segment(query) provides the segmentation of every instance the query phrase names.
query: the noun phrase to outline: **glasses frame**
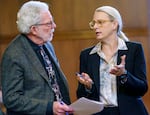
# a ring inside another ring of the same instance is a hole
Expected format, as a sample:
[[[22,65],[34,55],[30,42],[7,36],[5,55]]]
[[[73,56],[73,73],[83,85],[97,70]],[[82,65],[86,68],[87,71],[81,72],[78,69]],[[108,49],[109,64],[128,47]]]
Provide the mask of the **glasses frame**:
[[[52,22],[44,23],[35,24],[32,26],[43,26],[52,27],[53,24],[54,26],[55,22],[54,21],[50,21]]]
[[[100,20],[94,21],[94,20],[90,22],[89,25],[91,29],[94,29],[95,24],[96,24],[100,27],[102,27],[105,22],[112,22],[114,20]]]

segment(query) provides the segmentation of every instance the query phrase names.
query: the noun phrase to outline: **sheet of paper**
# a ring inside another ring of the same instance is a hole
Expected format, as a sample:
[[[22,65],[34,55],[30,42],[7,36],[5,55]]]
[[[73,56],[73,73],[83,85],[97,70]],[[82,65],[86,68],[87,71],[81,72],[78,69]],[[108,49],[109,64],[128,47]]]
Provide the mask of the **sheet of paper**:
[[[79,99],[70,105],[74,110],[74,114],[77,115],[89,115],[102,111],[104,107],[103,103],[96,101],[94,101],[83,97]]]

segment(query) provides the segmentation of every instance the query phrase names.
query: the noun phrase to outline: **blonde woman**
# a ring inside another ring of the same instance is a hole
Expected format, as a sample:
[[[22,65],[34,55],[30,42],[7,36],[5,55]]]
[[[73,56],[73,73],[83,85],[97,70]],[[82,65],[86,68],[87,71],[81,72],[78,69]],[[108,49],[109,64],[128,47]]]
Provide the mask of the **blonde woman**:
[[[77,76],[79,83],[77,91],[77,98],[83,97],[87,97],[87,98],[102,102],[105,106],[103,111],[95,114],[96,115],[148,115],[148,114],[145,108],[141,97],[147,92],[148,86],[146,76],[146,67],[144,54],[142,46],[140,43],[132,42],[128,39],[122,31],[122,21],[121,16],[118,10],[110,6],[103,6],[96,9],[94,13],[92,21],[89,24],[91,29],[95,30],[96,38],[99,42],[99,43],[89,48],[83,50],[80,55],[80,72],[82,76]]]

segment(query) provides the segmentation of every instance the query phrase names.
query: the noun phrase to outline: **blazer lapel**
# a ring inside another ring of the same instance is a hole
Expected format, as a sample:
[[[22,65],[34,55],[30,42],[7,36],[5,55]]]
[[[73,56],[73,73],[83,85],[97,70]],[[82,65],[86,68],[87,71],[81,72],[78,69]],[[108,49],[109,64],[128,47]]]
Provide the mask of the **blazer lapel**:
[[[28,39],[24,37],[20,37],[22,38],[21,41],[22,39],[22,44],[24,47],[24,52],[29,59],[30,63],[32,63],[33,66],[36,71],[47,81],[50,86],[50,83],[46,72],[41,63],[36,54],[32,48],[27,40]]]
[[[118,50],[118,51],[117,64],[120,64],[121,62],[121,56],[126,55],[127,55],[127,51],[129,50]]]
[[[118,50],[117,65],[119,65],[121,62],[121,56],[126,55],[127,56],[127,51],[129,50]],[[119,77],[117,77],[117,86],[120,86],[119,85]],[[117,87],[117,91],[119,91],[118,87]],[[128,57],[126,57],[126,58],[127,58]]]
[[[92,69],[92,73],[94,78],[92,79],[95,81],[93,81],[96,87],[98,93],[99,91],[99,84],[100,80],[99,73],[100,62],[100,58],[96,53],[92,55],[90,60],[92,67],[91,65]]]
[[[55,53],[53,46],[51,42],[47,42],[46,44],[45,42],[45,46],[49,52],[54,61],[59,65],[57,66],[60,66]]]

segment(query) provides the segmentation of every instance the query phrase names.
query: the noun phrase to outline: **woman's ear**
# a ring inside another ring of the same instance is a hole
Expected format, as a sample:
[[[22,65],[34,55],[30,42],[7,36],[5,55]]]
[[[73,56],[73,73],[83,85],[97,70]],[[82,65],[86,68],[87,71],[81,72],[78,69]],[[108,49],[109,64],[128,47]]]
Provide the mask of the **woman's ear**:
[[[111,23],[113,23],[113,26],[114,30],[117,30],[119,25],[118,23],[119,22],[115,20]]]

